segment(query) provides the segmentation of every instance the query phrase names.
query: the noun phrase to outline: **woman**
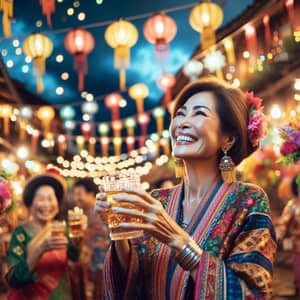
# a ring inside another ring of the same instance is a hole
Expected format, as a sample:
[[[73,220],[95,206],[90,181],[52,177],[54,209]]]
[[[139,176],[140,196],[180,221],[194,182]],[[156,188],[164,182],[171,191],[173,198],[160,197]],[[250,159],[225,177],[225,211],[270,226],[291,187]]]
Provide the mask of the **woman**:
[[[70,243],[64,234],[53,236],[52,231],[52,222],[59,212],[59,205],[65,196],[66,188],[66,182],[58,175],[50,173],[46,173],[34,177],[28,181],[24,189],[23,195],[23,199],[30,212],[31,216],[30,221],[24,225],[16,227],[13,233],[8,251],[8,262],[9,270],[6,277],[9,285],[8,296],[8,300],[51,299],[71,299],[71,295],[67,275],[67,259],[70,258],[74,260],[78,258],[78,249]]]
[[[253,93],[248,93],[246,97],[240,90],[215,79],[209,78],[191,83],[184,88],[177,98],[174,107],[170,129],[173,142],[173,151],[175,158],[183,162],[184,174],[182,183],[172,188],[156,190],[150,196],[147,192],[126,190],[126,194],[114,196],[115,201],[135,203],[137,209],[127,209],[120,207],[110,207],[104,191],[97,196],[96,211],[103,215],[110,209],[115,213],[131,216],[137,216],[143,220],[142,224],[119,223],[120,230],[142,229],[146,232],[143,239],[114,241],[108,254],[106,262],[107,299],[268,299],[271,294],[272,268],[276,247],[274,232],[269,213],[269,206],[267,196],[259,187],[241,182],[234,182],[232,174],[233,164],[237,165],[258,148],[259,140],[263,133],[261,99],[253,97]]]

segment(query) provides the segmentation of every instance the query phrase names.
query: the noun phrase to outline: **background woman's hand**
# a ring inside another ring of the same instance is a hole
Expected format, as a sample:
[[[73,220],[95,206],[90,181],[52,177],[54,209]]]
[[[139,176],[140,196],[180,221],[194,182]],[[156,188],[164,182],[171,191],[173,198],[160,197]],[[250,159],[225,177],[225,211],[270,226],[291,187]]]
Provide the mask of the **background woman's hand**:
[[[101,192],[96,195],[96,201],[95,205],[94,210],[100,217],[102,220],[106,222],[107,220],[107,215],[109,211],[111,208],[111,203],[108,202],[106,193],[103,191],[99,191]]]
[[[56,249],[64,249],[67,247],[68,241],[66,237],[64,236],[59,236],[51,237],[51,236],[44,239],[44,240],[40,245],[40,250],[42,253],[48,251]]]

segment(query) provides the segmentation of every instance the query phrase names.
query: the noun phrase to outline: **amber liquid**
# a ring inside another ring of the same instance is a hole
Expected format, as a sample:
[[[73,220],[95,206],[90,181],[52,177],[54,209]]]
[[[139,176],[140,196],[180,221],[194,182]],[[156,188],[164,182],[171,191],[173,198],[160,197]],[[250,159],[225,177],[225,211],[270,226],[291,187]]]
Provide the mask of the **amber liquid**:
[[[119,240],[137,238],[142,236],[144,231],[140,230],[129,230],[125,232],[124,233],[124,229],[120,229],[118,224],[123,222],[130,223],[142,223],[142,220],[140,218],[124,216],[124,215],[113,213],[110,211],[107,216],[107,223],[110,229],[110,236],[111,240]],[[116,195],[120,195],[123,193],[119,192],[107,192],[107,201],[112,203],[112,206],[119,207],[134,209],[136,209],[136,207],[137,206],[126,203],[121,203],[113,200],[113,196]]]
[[[54,237],[61,237],[65,236],[65,231],[63,230],[64,231],[60,230],[52,230],[51,232],[51,236]]]
[[[82,233],[82,228],[81,219],[69,219],[69,233],[70,237],[76,237],[81,236],[83,232]]]

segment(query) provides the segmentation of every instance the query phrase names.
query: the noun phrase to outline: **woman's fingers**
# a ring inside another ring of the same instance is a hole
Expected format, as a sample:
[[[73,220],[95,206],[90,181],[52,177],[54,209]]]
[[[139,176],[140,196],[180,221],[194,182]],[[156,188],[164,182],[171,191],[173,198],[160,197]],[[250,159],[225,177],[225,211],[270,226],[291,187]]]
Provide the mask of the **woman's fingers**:
[[[124,188],[122,191],[129,194],[135,195],[141,198],[147,202],[147,203],[152,204],[154,204],[159,201],[155,199],[156,198],[151,197],[149,193],[148,193],[142,189],[138,190],[128,189],[130,188]]]

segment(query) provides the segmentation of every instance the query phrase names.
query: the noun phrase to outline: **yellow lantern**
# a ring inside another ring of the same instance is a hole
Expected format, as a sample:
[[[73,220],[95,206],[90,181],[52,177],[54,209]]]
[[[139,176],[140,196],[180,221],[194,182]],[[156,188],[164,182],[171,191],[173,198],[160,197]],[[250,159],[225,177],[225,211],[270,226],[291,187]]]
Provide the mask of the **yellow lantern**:
[[[222,24],[223,18],[223,12],[220,6],[214,3],[210,2],[201,2],[194,7],[191,12],[189,18],[189,22],[192,28],[196,31],[201,33],[202,39],[202,50],[208,49],[208,48],[216,43],[215,30]]]
[[[13,112],[12,106],[8,104],[2,104],[4,105],[0,105],[0,117],[3,118],[3,122],[4,136],[7,137],[9,136],[10,128],[10,118]]]
[[[91,137],[90,139],[89,137],[89,147],[88,149],[89,155],[94,156],[95,156],[95,149],[96,139],[95,137]]]
[[[84,149],[85,142],[85,138],[82,136],[77,136],[76,139],[77,148],[79,153]]]
[[[51,121],[54,119],[55,115],[55,110],[50,106],[42,106],[37,110],[36,114],[38,118],[42,123],[42,124],[44,131],[44,137],[47,137],[48,132],[49,132]]]
[[[228,64],[231,66],[234,66],[235,64],[236,59],[235,58],[235,53],[233,41],[232,37],[226,37],[223,42],[225,50],[226,51]]]
[[[115,154],[116,156],[120,156],[121,155],[122,139],[121,137],[114,137],[113,140]]]
[[[148,87],[145,84],[139,83],[130,87],[128,92],[130,97],[136,101],[138,115],[140,115],[143,113],[144,109],[144,99],[148,96],[149,92],[149,91]]]
[[[105,34],[105,40],[109,46],[115,49],[114,66],[120,70],[120,89],[125,90],[126,81],[125,76],[125,71],[128,67],[130,63],[130,48],[134,46],[138,39],[138,32],[136,27],[131,23],[125,20],[120,20],[115,22],[114,22],[106,29]]]
[[[0,0],[0,11],[4,12],[3,13],[2,19],[3,29],[4,36],[8,38],[11,36],[10,21],[9,19],[13,17],[13,0]]]
[[[49,38],[44,35],[38,33],[34,33],[26,38],[23,44],[23,49],[25,54],[30,57],[34,60],[34,69],[36,73],[37,79],[37,92],[39,93],[43,92],[42,76],[45,72],[45,62],[46,58],[50,56],[52,52],[53,48],[53,44]]]

